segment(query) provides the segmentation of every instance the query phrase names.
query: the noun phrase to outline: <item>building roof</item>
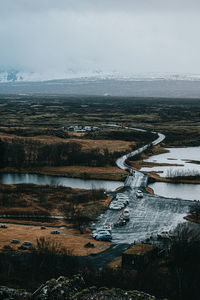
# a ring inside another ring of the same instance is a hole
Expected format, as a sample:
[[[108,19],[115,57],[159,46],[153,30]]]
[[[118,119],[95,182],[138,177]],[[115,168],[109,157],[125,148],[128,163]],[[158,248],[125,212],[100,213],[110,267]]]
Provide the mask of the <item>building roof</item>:
[[[143,255],[153,250],[154,246],[149,244],[145,244],[141,243],[141,244],[134,245],[124,252],[124,254],[135,255]]]

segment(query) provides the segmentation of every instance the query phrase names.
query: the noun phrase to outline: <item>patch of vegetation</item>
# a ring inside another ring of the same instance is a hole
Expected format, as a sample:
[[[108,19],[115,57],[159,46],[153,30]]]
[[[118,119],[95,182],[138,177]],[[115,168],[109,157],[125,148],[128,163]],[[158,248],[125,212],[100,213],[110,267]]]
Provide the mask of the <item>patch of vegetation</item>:
[[[149,132],[138,132],[133,130],[129,130],[120,129],[116,130],[101,130],[97,132],[93,132],[87,133],[86,137],[89,138],[93,139],[110,140],[118,140],[129,141],[133,141],[140,144],[141,145],[147,144],[151,142],[155,139],[155,135]]]
[[[49,238],[41,237],[36,240],[36,249],[37,253],[45,256],[49,256],[64,255],[68,255],[72,256],[73,255],[73,251],[72,249],[68,249],[64,247],[57,241],[51,239]]]
[[[44,135],[49,136],[57,137],[67,139],[65,138],[69,138],[69,136],[67,132],[62,130],[63,129],[50,128],[32,127],[1,127],[0,130],[0,132],[6,134],[19,136],[24,137],[32,137]]]
[[[88,206],[94,207],[94,209],[90,209],[90,213],[88,216],[93,217],[98,213],[98,209],[102,207],[99,202],[106,199],[107,197],[104,189],[95,190],[97,189],[88,190],[74,189],[66,187],[58,186],[40,186],[29,184],[20,184],[18,185],[0,185],[0,215],[11,215],[15,217],[21,216],[22,220],[24,215],[29,218],[34,217],[34,218],[43,216],[44,219],[49,216],[53,214],[54,210],[60,211],[60,215],[67,217],[73,218],[75,212],[83,216],[87,216],[88,213]]]
[[[182,178],[189,179],[193,180],[198,179],[200,178],[200,171],[198,170],[191,170],[187,169],[189,170],[183,169],[175,169],[171,168],[167,170],[167,176],[166,176],[167,178],[176,179],[180,179]]]

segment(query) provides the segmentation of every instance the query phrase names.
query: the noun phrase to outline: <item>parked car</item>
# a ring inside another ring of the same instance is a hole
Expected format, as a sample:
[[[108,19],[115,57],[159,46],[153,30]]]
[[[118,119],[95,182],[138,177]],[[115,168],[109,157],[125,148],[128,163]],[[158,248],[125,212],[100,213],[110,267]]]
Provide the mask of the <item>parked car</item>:
[[[116,198],[128,198],[128,196],[122,193],[119,194],[119,192],[116,196]]]
[[[126,200],[121,199],[117,201],[118,205],[119,203],[124,205],[124,207],[127,203]]]
[[[126,205],[129,204],[129,199],[127,198],[123,198],[121,199],[120,197],[118,201],[124,201]]]
[[[104,225],[102,229],[107,231],[111,233],[112,232],[112,228],[111,225]]]
[[[17,248],[20,250],[35,250],[35,248],[32,244],[32,246],[26,246],[22,244],[22,245]]]
[[[0,228],[8,228],[8,226],[4,224],[2,224],[1,223]]]
[[[116,197],[120,197],[120,196],[124,197],[128,197],[123,193],[118,193],[117,192]]]
[[[60,231],[56,230],[52,230],[51,233],[52,234],[60,234]]]
[[[12,247],[9,245],[4,245],[3,248],[5,250],[12,250]]]
[[[95,238],[97,237],[95,236],[106,234],[110,234],[110,232],[106,230],[101,229],[99,230],[93,231],[92,233],[92,237]]]
[[[120,209],[125,207],[125,203],[121,202],[117,202],[119,203],[115,203],[111,204],[111,208],[114,206],[119,206],[120,208]]]
[[[21,244],[24,246],[33,246],[32,242],[28,241],[25,241]]]
[[[106,233],[102,234],[98,234],[95,238],[97,240],[106,241],[110,241],[112,239],[112,235],[109,233],[106,234]]]
[[[20,240],[14,238],[10,240],[11,243],[16,244],[20,243]]]
[[[34,250],[35,249],[32,243],[33,242],[28,241],[24,241],[21,246],[18,247],[19,250]]]
[[[116,199],[128,199],[128,196],[124,195],[116,195]]]
[[[109,206],[110,209],[117,210],[121,210],[124,206],[125,205],[117,204],[113,204]]]
[[[116,200],[111,203],[119,204],[120,203],[124,205],[125,207],[126,203],[126,200],[122,199],[118,199],[120,200]]]
[[[120,196],[115,198],[118,200],[116,201],[123,201],[127,204],[129,204],[129,198],[125,196],[124,197]]]
[[[128,221],[123,218],[121,218],[114,223],[114,227],[117,227],[126,225],[127,222]]]
[[[142,198],[143,196],[143,194],[141,190],[137,190],[136,195],[138,198]]]
[[[130,216],[130,211],[127,207],[126,209],[124,209],[123,213],[123,217],[125,220],[129,220]]]

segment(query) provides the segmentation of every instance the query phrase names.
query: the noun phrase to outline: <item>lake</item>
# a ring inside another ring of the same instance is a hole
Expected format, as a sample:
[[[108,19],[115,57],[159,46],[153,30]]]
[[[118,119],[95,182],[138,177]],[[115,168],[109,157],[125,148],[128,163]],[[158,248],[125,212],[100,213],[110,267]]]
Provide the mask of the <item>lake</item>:
[[[148,185],[148,186],[154,190],[155,194],[165,197],[170,198],[178,198],[186,200],[200,200],[200,185],[198,184],[194,184],[176,183],[156,182]]]
[[[98,189],[102,188],[106,190],[107,191],[113,191],[119,187],[124,185],[123,182],[119,181],[98,180],[88,179],[84,179],[72,178],[57,176],[52,176],[35,174],[3,173],[5,174],[0,174],[0,183],[3,184],[26,184],[47,185],[59,185],[73,188],[88,189]]]
[[[192,174],[192,172],[196,172],[196,173],[200,174],[200,164],[191,163],[190,161],[196,161],[200,163],[200,147],[186,147],[182,148],[165,148],[170,152],[153,156],[143,161],[161,163],[176,164],[180,166],[163,166],[148,168],[142,168],[141,171],[160,171],[164,173],[158,173],[162,177],[168,177],[169,174],[173,174],[178,171],[179,172],[188,172]],[[170,183],[160,182],[156,182],[148,185],[153,189],[155,193],[161,196],[172,198],[179,198],[189,200],[200,200],[200,185],[198,184]]]
[[[159,171],[163,172],[158,174],[162,177],[169,177],[170,172],[172,174],[178,170],[178,171],[189,172],[197,172],[200,174],[200,147],[187,147],[183,148],[165,148],[170,152],[152,156],[147,159],[143,160],[147,162],[163,163],[172,164],[176,164],[180,166],[163,166],[148,168],[150,167],[145,167],[140,170],[141,171],[145,171],[149,172],[154,171]],[[198,162],[199,164],[191,163],[192,160]]]

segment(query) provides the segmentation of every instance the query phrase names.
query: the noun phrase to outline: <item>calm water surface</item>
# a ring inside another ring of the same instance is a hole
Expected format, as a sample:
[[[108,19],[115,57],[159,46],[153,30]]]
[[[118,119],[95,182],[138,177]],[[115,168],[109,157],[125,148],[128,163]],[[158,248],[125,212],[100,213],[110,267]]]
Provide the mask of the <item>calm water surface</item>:
[[[167,170],[172,170],[172,173],[177,170],[181,170],[190,172],[194,171],[200,173],[200,164],[190,163],[191,160],[196,161],[200,163],[200,147],[187,147],[183,148],[166,148],[170,151],[168,153],[152,156],[144,161],[150,162],[163,163],[173,164],[177,164],[180,166],[164,166],[148,168],[142,168],[141,171],[160,171],[164,173],[158,173],[162,177],[166,177],[171,172]],[[172,183],[156,182],[149,185],[154,190],[155,194],[166,197],[173,198],[177,198],[189,200],[200,200],[200,184],[187,184],[177,183],[179,184]]]
[[[170,152],[153,156],[152,156],[145,160],[144,161],[148,162],[163,163],[172,164],[176,164],[180,166],[162,166],[149,168],[147,167],[141,169],[141,171],[159,171],[163,172],[158,174],[162,177],[168,177],[168,174],[172,172],[178,170],[182,171],[181,170],[190,172],[194,171],[195,172],[199,172],[200,175],[200,148],[200,147],[187,147],[183,148],[165,148]],[[199,162],[199,164],[192,163],[189,161],[195,161]],[[167,171],[171,169],[171,172]]]
[[[119,181],[118,181],[96,180],[71,178],[44,175],[32,174],[21,174],[5,173],[0,175],[0,183],[5,184],[26,184],[47,185],[59,185],[73,188],[88,189],[94,189],[92,188],[98,189],[103,188],[108,191],[109,190],[113,191],[117,188],[121,186],[123,186],[123,182]]]
[[[198,184],[191,184],[177,183],[179,184],[171,183],[160,182],[156,182],[148,185],[154,190],[155,194],[165,197],[170,198],[178,198],[186,200],[200,200],[200,185]]]

